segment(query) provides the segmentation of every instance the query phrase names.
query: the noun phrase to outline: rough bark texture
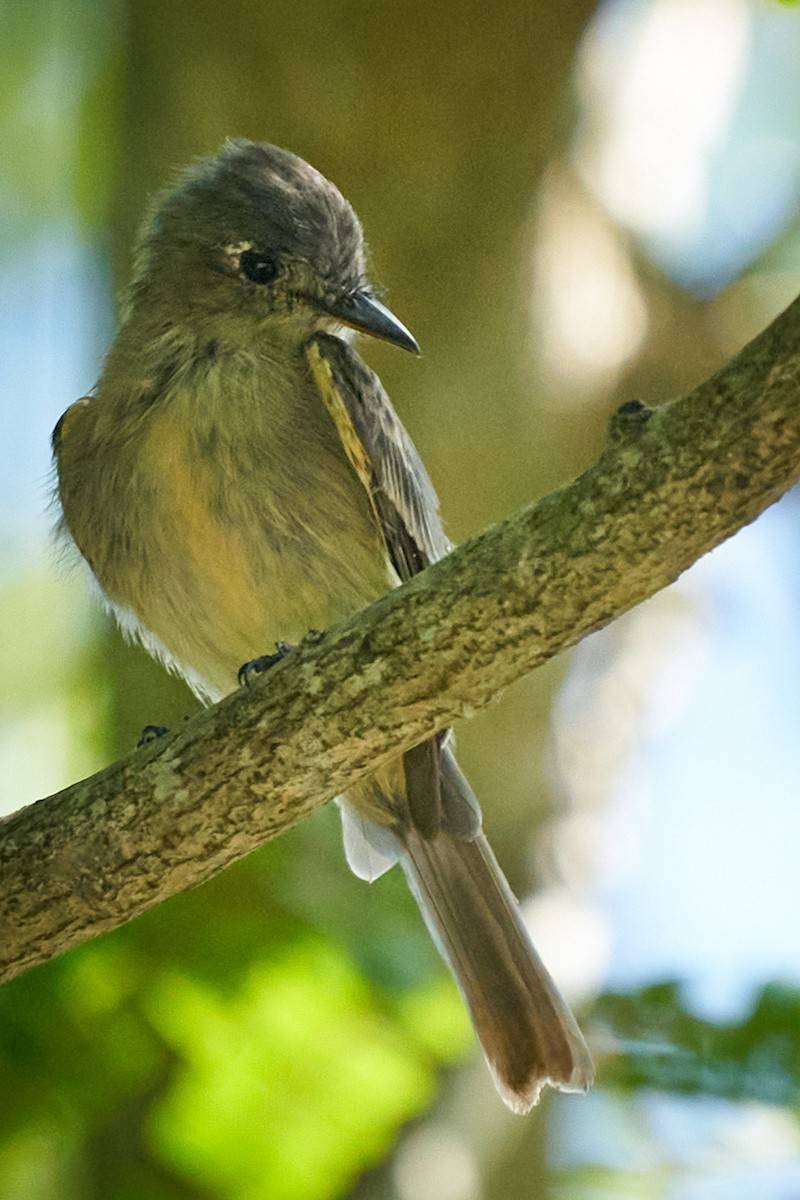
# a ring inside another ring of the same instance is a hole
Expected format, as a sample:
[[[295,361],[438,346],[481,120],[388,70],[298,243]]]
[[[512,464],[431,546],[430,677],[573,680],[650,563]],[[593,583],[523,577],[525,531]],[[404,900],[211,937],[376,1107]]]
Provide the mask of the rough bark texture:
[[[183,888],[198,884],[299,820],[391,755],[490,702],[506,685],[672,581],[698,557],[758,515],[800,477],[800,300],[796,302],[722,370],[688,396],[654,411],[628,404],[612,419],[607,447],[598,461],[572,484],[471,540],[410,583],[291,655],[264,678],[188,723],[178,734],[138,751],[99,774],[9,817],[0,828],[0,979],[12,976],[136,915]]]

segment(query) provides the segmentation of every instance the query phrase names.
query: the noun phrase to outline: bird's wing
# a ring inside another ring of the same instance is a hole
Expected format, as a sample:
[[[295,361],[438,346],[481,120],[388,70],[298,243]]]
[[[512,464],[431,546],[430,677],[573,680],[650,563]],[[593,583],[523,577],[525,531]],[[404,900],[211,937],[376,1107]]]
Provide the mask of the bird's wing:
[[[353,467],[368,494],[391,561],[401,581],[406,580],[449,551],[450,545],[443,530],[435,491],[425,468],[408,434],[397,416],[379,379],[347,344],[335,337],[319,332],[310,341],[306,350],[310,366],[323,400],[337,428],[342,444]]]
[[[379,379],[347,344],[335,337],[320,333],[311,339],[306,349],[310,366],[325,404],[335,424],[348,459],[367,492],[391,562],[401,582],[407,580],[450,550],[438,511],[438,501],[429,476],[411,440],[395,412]],[[470,789],[447,787],[450,776],[443,768],[443,754],[449,764],[450,753],[440,737],[430,739],[403,754],[408,814],[411,824],[423,838],[433,837],[440,828],[477,831],[480,821],[479,810]],[[357,873],[362,873],[355,854],[349,858]]]
[[[57,454],[67,437],[76,420],[91,402],[91,397],[86,396],[79,399],[69,406],[59,419],[53,431],[51,441],[53,452]]]

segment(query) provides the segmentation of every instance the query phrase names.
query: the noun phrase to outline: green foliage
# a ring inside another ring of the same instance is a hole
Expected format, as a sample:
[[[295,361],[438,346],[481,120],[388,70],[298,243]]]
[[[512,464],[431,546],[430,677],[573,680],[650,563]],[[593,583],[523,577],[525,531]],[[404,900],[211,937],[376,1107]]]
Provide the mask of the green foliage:
[[[699,1019],[686,1006],[678,983],[665,982],[631,995],[608,993],[598,1001],[594,1014],[619,1044],[622,1054],[610,1057],[603,1067],[602,1080],[606,1085],[627,1089],[648,1088],[686,1094],[701,1093],[724,1098],[794,1106],[800,1106],[800,989],[772,983],[761,990],[749,1015],[739,1022],[717,1024]]]
[[[434,1098],[438,1065],[462,1057],[471,1037],[456,990],[440,976],[395,993],[371,981],[338,939],[320,932],[274,900],[273,888],[290,892],[289,878],[304,861],[304,847],[276,844],[202,889],[178,898],[129,925],[0,988],[0,1200],[20,1200],[49,1193],[65,1200],[101,1197],[172,1198],[216,1196],[248,1200],[323,1200],[344,1194],[354,1179],[384,1156],[402,1124],[421,1112]],[[388,913],[382,936],[391,945],[393,920]]]
[[[234,997],[226,999],[194,981],[166,976],[148,1002],[153,1022],[183,1063],[167,1096],[156,1106],[149,1123],[156,1152],[178,1172],[243,1200],[265,1196],[291,1200],[321,1200],[341,1194],[364,1165],[378,1160],[390,1144],[395,1128],[430,1101],[434,1087],[433,1074],[386,1014],[379,1012],[364,981],[339,951],[321,938],[309,938],[285,947],[276,959],[256,965]]]

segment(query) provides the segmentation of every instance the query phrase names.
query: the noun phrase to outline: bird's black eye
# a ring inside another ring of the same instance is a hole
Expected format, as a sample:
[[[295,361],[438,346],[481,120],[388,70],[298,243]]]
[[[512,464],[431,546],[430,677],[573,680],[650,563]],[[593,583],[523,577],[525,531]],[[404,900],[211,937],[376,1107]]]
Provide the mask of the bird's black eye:
[[[240,254],[239,263],[241,272],[247,279],[256,284],[263,285],[272,283],[280,272],[280,264],[275,257],[255,250],[245,250]]]

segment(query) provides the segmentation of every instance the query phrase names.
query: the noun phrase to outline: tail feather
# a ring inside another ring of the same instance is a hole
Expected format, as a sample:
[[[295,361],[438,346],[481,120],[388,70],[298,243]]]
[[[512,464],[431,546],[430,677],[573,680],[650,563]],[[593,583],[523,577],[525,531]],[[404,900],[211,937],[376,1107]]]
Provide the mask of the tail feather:
[[[340,799],[348,861],[360,878],[374,879],[399,859],[430,931],[460,989],[501,1096],[514,1111],[523,1113],[536,1103],[545,1084],[566,1091],[585,1091],[594,1079],[591,1058],[576,1023],[531,942],[513,894],[481,830],[480,806],[454,757],[450,742],[436,739],[394,761]]]
[[[412,831],[404,834],[401,863],[428,926],[463,995],[485,1055],[503,1100],[516,1112],[526,1113],[538,1100],[542,1087],[547,1084],[563,1091],[585,1091],[594,1080],[590,1054],[575,1021],[529,938],[516,900],[483,833],[467,840],[443,831],[429,840]]]

